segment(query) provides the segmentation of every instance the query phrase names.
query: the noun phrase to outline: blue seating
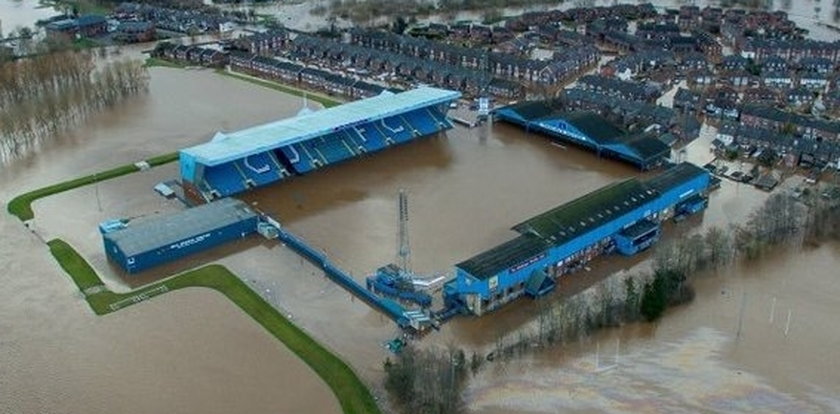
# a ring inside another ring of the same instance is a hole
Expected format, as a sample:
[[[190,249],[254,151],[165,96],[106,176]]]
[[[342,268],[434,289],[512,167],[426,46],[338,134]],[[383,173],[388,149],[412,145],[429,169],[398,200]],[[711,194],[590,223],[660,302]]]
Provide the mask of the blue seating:
[[[215,190],[223,197],[231,195],[245,190],[246,188],[244,180],[241,173],[233,163],[228,163],[212,167],[207,167],[204,172],[204,180],[211,190]]]
[[[437,108],[423,107],[410,112],[404,113],[331,132],[325,135],[277,148],[273,150],[249,156],[218,167],[208,167],[205,173],[205,183],[206,191],[218,192],[220,196],[225,196],[246,190],[250,187],[264,185],[281,180],[288,174],[304,174],[316,169],[362,155],[363,153],[380,151],[390,145],[408,142],[420,137],[431,135],[452,126],[450,122]]]
[[[399,115],[394,117],[386,118],[380,121],[380,126],[383,127],[383,132],[392,138],[396,143],[403,143],[409,141],[414,138],[413,128],[405,123]]]
[[[238,161],[239,170],[243,172],[246,178],[252,180],[255,185],[259,186],[280,180],[282,177],[279,167],[273,159],[266,152],[249,156]]]
[[[343,129],[336,133],[337,137],[345,143],[351,148],[354,155],[357,155],[367,150],[366,149],[363,144],[363,140],[356,132],[351,129]]]
[[[378,128],[372,123],[368,123],[354,129],[349,130],[347,134],[358,134],[365,139],[361,142],[369,153],[383,149],[386,145],[384,137]]]
[[[427,111],[434,121],[437,128],[442,129],[452,128],[454,126],[448,118],[443,114],[435,108],[426,108]]]
[[[303,148],[298,144],[294,144],[289,146],[285,146],[281,148],[283,154],[297,173],[302,174],[313,170],[315,167],[312,162],[312,158],[310,156],[308,151]]]
[[[325,164],[332,164],[346,159],[355,156],[356,154],[351,145],[344,140],[340,135],[334,134],[330,134],[325,136],[314,138],[304,142],[303,144],[308,147],[312,154],[322,159]]]
[[[441,130],[441,128],[437,126],[437,123],[426,110],[418,110],[420,111],[415,111],[405,114],[405,117],[418,132],[423,136],[433,134]]]
[[[331,162],[337,162],[352,157],[356,155],[356,151],[351,144],[338,135],[331,135],[326,137],[324,142],[322,143],[323,147],[328,149],[333,154],[331,157]]]

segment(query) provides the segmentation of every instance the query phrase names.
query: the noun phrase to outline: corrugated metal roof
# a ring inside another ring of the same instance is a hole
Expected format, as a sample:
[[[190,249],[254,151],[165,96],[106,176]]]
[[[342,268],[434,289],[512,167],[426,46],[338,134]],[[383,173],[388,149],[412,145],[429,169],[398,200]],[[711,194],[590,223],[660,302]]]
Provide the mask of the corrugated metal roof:
[[[517,231],[524,234],[532,234],[550,240],[553,244],[558,245],[588,232],[650,201],[657,193],[647,188],[636,178],[626,180],[612,184],[573,200],[530,219],[513,227]]]
[[[459,268],[480,279],[488,278],[504,270],[520,264],[553,246],[561,245],[629,212],[669,190],[701,174],[709,175],[707,171],[691,163],[681,163],[647,180],[632,178],[612,184],[552,209],[514,226],[514,230],[522,234],[518,237],[492,248],[456,265]]]
[[[645,183],[648,187],[660,192],[665,192],[697,176],[709,174],[707,170],[688,162],[683,162],[668,169],[657,175],[646,180]]]
[[[226,138],[185,149],[180,152],[193,156],[201,164],[212,166],[217,165],[258,153],[267,151],[329,133],[344,126],[376,120],[421,107],[449,102],[460,97],[460,92],[428,87],[424,87],[396,94],[388,93],[338,106],[229,133],[224,134]]]
[[[195,236],[200,235],[243,220],[255,217],[256,213],[243,202],[232,198],[227,198],[178,212],[131,220],[126,228],[108,233],[103,236],[116,244],[123,252],[128,257],[156,249]]]
[[[523,235],[479,254],[467,260],[457,264],[456,267],[460,268],[476,278],[483,279],[493,276],[506,269],[521,263],[530,258],[538,255],[548,249],[548,244],[539,238],[527,235]]]

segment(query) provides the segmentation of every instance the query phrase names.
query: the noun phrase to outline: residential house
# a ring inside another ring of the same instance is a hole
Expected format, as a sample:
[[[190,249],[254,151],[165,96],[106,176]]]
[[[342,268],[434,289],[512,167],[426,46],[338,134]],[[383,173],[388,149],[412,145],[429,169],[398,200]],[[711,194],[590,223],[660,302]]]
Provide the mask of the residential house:
[[[244,36],[234,40],[233,45],[234,48],[255,54],[271,54],[284,49],[289,41],[289,33],[285,30],[275,30]]]
[[[749,64],[749,60],[741,55],[734,54],[732,55],[728,55],[723,58],[720,66],[721,70],[729,72],[734,71],[742,71],[747,69]]]
[[[697,52],[693,52],[681,56],[678,66],[678,68],[685,73],[692,71],[701,70],[706,70],[710,69],[710,64],[706,56],[702,54]]]
[[[524,87],[520,84],[507,80],[495,78],[496,79],[491,80],[487,86],[487,91],[492,95],[502,97],[509,99],[517,99],[524,96]]]
[[[790,72],[762,72],[761,77],[761,83],[765,86],[778,89],[789,89],[794,87],[794,78],[792,77]]]
[[[207,48],[203,48],[200,53],[200,62],[203,66],[220,67],[227,63],[227,54],[219,50],[215,49]]]
[[[618,31],[610,31],[599,34],[598,37],[604,46],[605,46],[620,53],[627,53],[631,51],[636,51],[642,49],[642,39],[624,32]]]
[[[835,65],[832,61],[827,58],[823,57],[807,57],[799,60],[799,67],[802,71],[807,72],[813,72],[817,73],[826,74],[830,73],[835,69]]]
[[[779,131],[790,130],[796,135],[810,139],[817,139],[837,141],[840,136],[840,122],[834,121],[827,121],[790,112],[786,112],[775,108],[765,106],[748,104],[743,107],[740,119],[742,124],[749,127],[770,129]]]
[[[151,41],[155,39],[156,31],[154,23],[147,21],[129,21],[125,22],[121,22],[117,27],[114,37],[115,40],[126,43],[135,43]]]
[[[735,88],[744,89],[742,88],[747,88],[752,84],[753,76],[746,71],[742,70],[736,71],[728,72],[722,75],[722,79],[729,85]]]
[[[102,15],[83,15],[77,18],[54,21],[49,23],[45,26],[47,37],[58,38],[74,39],[77,37],[95,37],[107,33],[107,21]]]
[[[758,87],[754,88],[751,88],[744,91],[743,101],[749,103],[766,105],[771,106],[777,105],[780,101],[779,93],[773,89],[765,87]]]
[[[677,23],[681,31],[687,32],[700,26],[700,7],[689,5],[684,5],[680,7],[677,19]]]
[[[693,71],[687,74],[686,79],[689,86],[696,87],[705,87],[714,84],[716,79],[714,74],[708,70],[699,70],[697,71]]]
[[[816,97],[813,91],[803,87],[797,87],[799,88],[794,88],[788,91],[785,96],[786,98],[786,103],[790,106],[798,108],[805,107],[810,107],[814,102]]]
[[[761,68],[762,72],[786,72],[790,69],[787,61],[779,56],[769,56],[762,60],[761,64]]]
[[[836,116],[840,115],[840,89],[834,87],[822,96],[822,100],[827,112],[832,115]]]
[[[799,85],[803,88],[812,91],[824,91],[828,87],[829,83],[829,74],[825,73],[817,72],[804,72],[799,74]]]
[[[578,87],[582,89],[598,92],[623,98],[624,99],[646,102],[653,102],[661,95],[661,91],[657,88],[650,85],[636,82],[628,81],[596,75],[586,75],[578,79]]]
[[[673,102],[673,108],[683,113],[694,113],[699,111],[702,107],[702,97],[700,94],[684,88],[679,88],[675,94]]]
[[[697,42],[697,48],[711,60],[715,62],[719,61],[721,58],[723,50],[721,45],[715,36],[706,31],[698,30],[691,32]]]

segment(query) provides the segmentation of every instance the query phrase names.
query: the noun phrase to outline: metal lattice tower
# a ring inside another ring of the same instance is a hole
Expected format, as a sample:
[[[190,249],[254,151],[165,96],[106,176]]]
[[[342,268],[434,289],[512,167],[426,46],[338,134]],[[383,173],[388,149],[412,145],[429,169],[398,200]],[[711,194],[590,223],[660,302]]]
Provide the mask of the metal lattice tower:
[[[398,247],[397,251],[398,259],[398,263],[402,271],[406,274],[410,274],[410,251],[408,229],[408,204],[407,195],[403,189],[400,188],[398,202]]]

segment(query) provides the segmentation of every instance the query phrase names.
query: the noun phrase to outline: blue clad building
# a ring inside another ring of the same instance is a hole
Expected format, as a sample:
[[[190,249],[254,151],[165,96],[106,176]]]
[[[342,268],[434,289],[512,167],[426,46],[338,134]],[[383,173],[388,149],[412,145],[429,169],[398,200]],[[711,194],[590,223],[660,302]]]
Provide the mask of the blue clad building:
[[[109,220],[99,225],[103,237],[104,249],[109,259],[130,274],[137,273],[161,264],[175,260],[255,233],[257,229],[258,215],[242,201],[229,198],[177,212],[141,218],[128,221],[118,220]]]
[[[632,164],[643,170],[652,169],[662,164],[670,155],[670,147],[662,141],[651,135],[643,133],[626,133],[601,116],[593,112],[565,112],[551,101],[531,101],[504,107],[495,111],[495,116],[499,119],[523,127],[527,130],[541,133],[565,143],[570,143],[594,151],[599,155],[618,159]]]
[[[575,271],[597,256],[614,252],[630,256],[649,247],[659,239],[660,223],[669,218],[693,214],[703,210],[707,205],[706,198],[711,176],[706,170],[689,163],[681,163],[649,179],[630,178],[607,186],[513,226],[519,236],[455,265],[456,278],[444,287],[444,299],[450,305],[461,305],[473,314],[480,315],[524,294],[534,297],[542,295],[553,289],[556,278]]]
[[[229,133],[218,133],[210,142],[182,150],[179,156],[182,181],[188,196],[200,202],[226,197],[257,187],[280,181],[290,176],[303,174],[356,157],[437,133],[453,127],[446,114],[450,103],[460,97],[459,92],[426,87],[399,93],[384,92],[380,95],[313,112],[303,113],[294,117]]]

